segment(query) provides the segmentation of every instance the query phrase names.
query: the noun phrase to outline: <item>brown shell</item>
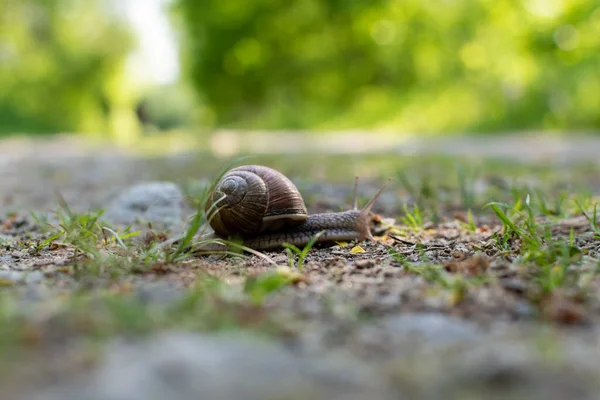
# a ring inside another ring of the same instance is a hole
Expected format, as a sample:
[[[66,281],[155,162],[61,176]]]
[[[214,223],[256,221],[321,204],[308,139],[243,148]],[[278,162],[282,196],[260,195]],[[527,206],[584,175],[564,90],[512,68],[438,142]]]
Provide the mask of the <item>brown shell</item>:
[[[235,168],[227,172],[217,184],[208,201],[206,207],[207,213],[212,205],[223,197],[214,208],[209,217],[211,226],[219,236],[225,237],[238,234],[243,236],[255,234],[268,230],[276,230],[284,225],[301,223],[307,219],[307,211],[303,200],[297,188],[289,179],[279,172],[267,167],[255,165],[248,165]]]

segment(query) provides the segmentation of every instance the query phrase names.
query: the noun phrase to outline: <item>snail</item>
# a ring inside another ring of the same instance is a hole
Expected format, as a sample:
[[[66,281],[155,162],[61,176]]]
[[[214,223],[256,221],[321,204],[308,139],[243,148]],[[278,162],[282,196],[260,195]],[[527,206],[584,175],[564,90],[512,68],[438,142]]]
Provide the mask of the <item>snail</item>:
[[[271,168],[257,165],[245,165],[230,170],[224,174],[211,191],[205,207],[209,224],[215,232],[213,237],[227,239],[234,237],[242,237],[244,246],[256,250],[271,250],[283,247],[284,242],[300,247],[305,246],[313,237],[321,232],[316,243],[373,239],[370,229],[371,210],[376,201],[390,181],[385,184],[362,209],[357,209],[357,177],[354,188],[354,208],[348,211],[308,215],[304,201],[296,186],[283,174]]]

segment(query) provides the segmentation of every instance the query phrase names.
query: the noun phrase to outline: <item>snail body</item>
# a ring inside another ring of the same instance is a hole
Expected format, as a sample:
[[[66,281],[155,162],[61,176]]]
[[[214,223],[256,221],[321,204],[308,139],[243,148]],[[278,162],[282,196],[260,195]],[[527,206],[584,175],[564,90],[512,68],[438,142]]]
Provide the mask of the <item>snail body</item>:
[[[265,232],[261,234],[244,238],[244,246],[257,250],[272,250],[281,248],[283,243],[288,243],[301,248],[308,244],[315,235],[322,234],[317,238],[316,243],[347,241],[361,241],[367,238],[372,238],[369,228],[369,222],[368,213],[361,214],[361,210],[350,210],[348,211],[333,213],[325,213],[309,215],[305,222],[297,225],[293,225],[285,227],[277,231]]]
[[[228,239],[235,236],[243,238],[243,245],[254,250],[270,250],[280,248],[285,242],[303,248],[315,235],[320,234],[316,243],[373,239],[370,230],[370,210],[386,186],[384,185],[365,207],[359,210],[356,204],[356,183],[353,210],[334,213],[324,213],[309,215],[301,195],[295,185],[281,173],[268,167],[255,165],[247,165],[232,169],[223,175],[210,194],[206,207],[207,216],[216,238]]]

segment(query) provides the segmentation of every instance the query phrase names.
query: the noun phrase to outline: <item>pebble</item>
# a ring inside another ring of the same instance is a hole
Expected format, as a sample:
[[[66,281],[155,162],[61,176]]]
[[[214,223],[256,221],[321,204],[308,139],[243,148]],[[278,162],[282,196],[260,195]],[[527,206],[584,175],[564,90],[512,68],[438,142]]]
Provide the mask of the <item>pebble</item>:
[[[168,182],[148,182],[133,186],[123,192],[107,207],[104,218],[110,222],[117,225],[128,225],[138,223],[148,223],[165,228],[174,228],[181,224],[183,218],[184,196],[181,190],[176,184]]]

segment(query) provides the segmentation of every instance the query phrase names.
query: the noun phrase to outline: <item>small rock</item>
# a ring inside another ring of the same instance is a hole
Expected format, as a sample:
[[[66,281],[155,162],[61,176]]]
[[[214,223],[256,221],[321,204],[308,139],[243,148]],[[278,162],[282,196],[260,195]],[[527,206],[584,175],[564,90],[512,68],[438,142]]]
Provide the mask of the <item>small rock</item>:
[[[128,225],[136,223],[151,223],[166,228],[172,228],[182,223],[184,202],[184,197],[182,192],[176,184],[168,182],[149,182],[136,185],[130,188],[119,195],[106,210],[104,216],[108,221],[118,225]]]

